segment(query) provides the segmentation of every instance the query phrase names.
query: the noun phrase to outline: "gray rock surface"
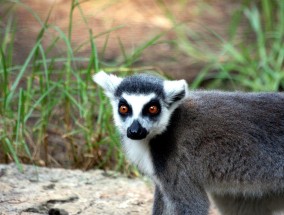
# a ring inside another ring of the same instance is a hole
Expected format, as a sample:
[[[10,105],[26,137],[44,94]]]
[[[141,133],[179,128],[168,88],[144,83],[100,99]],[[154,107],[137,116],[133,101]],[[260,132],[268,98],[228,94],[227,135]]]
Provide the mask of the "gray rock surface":
[[[96,170],[85,172],[78,170],[54,169],[24,165],[24,173],[19,172],[15,164],[0,165],[0,215],[14,215],[18,214],[25,215],[29,214],[36,215],[36,214],[69,215],[75,214],[92,215],[129,214],[138,215],[151,214],[153,191],[152,186],[150,182],[141,178],[131,179],[114,172],[105,172],[101,170]]]

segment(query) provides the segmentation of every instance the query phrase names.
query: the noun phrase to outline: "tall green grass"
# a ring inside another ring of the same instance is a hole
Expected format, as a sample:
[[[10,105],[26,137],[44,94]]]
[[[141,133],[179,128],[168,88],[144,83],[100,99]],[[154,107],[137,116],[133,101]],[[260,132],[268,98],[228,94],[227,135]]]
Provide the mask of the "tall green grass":
[[[223,38],[211,29],[203,26],[203,33],[192,32],[186,25],[176,26],[177,39],[176,43],[179,50],[188,55],[193,63],[204,64],[203,68],[192,84],[192,88],[196,88],[206,82],[206,87],[211,88],[239,89],[253,91],[278,91],[284,89],[284,1],[280,0],[271,1],[267,0],[256,1],[252,0],[245,0],[240,7],[235,12],[231,18],[231,23],[228,30],[228,38]],[[244,32],[239,36],[238,31],[242,27]],[[210,42],[211,47],[207,46],[205,42]],[[172,21],[175,18],[171,17]]]
[[[6,162],[15,161],[20,169],[23,162],[50,166],[77,167],[87,169],[95,167],[100,168],[108,168],[123,171],[129,171],[129,167],[126,163],[120,146],[119,137],[113,125],[110,106],[102,91],[95,86],[91,79],[92,74],[103,68],[108,72],[117,71],[124,75],[132,71],[127,69],[138,59],[144,49],[153,44],[160,38],[157,36],[136,49],[130,54],[124,53],[125,60],[110,67],[100,60],[95,41],[97,37],[107,35],[122,26],[116,27],[95,36],[90,28],[89,33],[89,39],[76,46],[72,44],[73,20],[73,14],[75,10],[79,11],[86,26],[89,26],[78,0],[72,0],[70,4],[69,24],[67,32],[48,22],[52,7],[45,20],[41,20],[38,15],[25,4],[20,1],[5,1],[10,3],[10,9],[14,6],[21,7],[31,13],[41,26],[35,43],[22,66],[13,64],[14,41],[16,25],[13,13],[7,13],[5,29],[1,29],[0,46],[0,162]],[[59,57],[50,58],[49,54],[58,44],[63,42],[65,53]],[[77,53],[84,46],[91,46],[91,54],[89,58],[77,57]],[[56,36],[48,46],[43,46],[43,38],[51,32],[57,32]],[[54,156],[63,153],[66,158],[60,163]],[[86,69],[77,69],[77,64],[86,64]],[[54,155],[53,150],[63,150]],[[108,35],[106,41],[104,49],[107,49]],[[4,21],[0,17],[0,22]]]

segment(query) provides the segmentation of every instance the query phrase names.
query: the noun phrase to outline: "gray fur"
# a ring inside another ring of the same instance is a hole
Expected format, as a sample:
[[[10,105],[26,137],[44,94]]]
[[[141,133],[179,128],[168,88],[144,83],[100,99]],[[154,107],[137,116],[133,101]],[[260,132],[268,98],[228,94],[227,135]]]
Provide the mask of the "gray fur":
[[[150,170],[148,174],[156,185],[153,215],[173,214],[207,215],[209,207],[209,196],[214,202],[222,215],[271,215],[279,213],[284,210],[284,93],[246,93],[238,92],[230,93],[215,91],[197,91],[184,94],[184,98],[180,98],[172,111],[166,129],[152,137],[141,140],[141,144],[146,144],[154,170],[152,175]],[[122,132],[123,145],[127,145],[126,150],[130,145]],[[172,89],[171,94],[179,93]],[[161,113],[166,110],[164,105]],[[114,110],[116,103],[112,102]],[[166,99],[161,98],[161,102]]]
[[[182,213],[177,209],[177,214],[207,214],[208,202],[205,192],[209,193],[222,213],[228,215],[272,215],[273,211],[284,207],[284,93],[233,93],[211,92],[194,92],[176,109],[166,132],[151,141],[154,156],[153,161],[160,162],[153,166],[158,166],[156,176],[164,189],[163,193],[171,198],[173,204],[182,209]],[[158,153],[163,146],[162,155]],[[277,200],[274,207],[272,199]],[[161,211],[154,214],[163,214]]]

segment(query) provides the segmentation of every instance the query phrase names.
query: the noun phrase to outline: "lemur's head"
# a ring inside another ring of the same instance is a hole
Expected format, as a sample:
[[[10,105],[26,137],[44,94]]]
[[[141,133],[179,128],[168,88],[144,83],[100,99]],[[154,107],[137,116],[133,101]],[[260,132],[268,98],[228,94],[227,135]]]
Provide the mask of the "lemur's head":
[[[162,133],[166,128],[169,122],[172,112],[177,108],[180,103],[187,95],[187,84],[185,80],[172,81],[164,80],[154,76],[144,74],[131,76],[123,79],[113,75],[109,75],[104,72],[99,72],[93,76],[93,80],[105,90],[106,95],[110,98],[113,108],[113,112],[115,123],[123,137],[127,137],[133,140],[140,140],[154,137],[154,136]]]

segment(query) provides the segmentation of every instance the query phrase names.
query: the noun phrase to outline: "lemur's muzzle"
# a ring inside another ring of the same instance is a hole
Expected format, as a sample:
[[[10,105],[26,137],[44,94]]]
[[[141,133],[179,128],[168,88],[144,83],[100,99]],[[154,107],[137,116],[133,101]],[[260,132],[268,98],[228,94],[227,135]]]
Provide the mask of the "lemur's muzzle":
[[[127,137],[134,140],[139,140],[144,139],[147,135],[148,134],[147,130],[143,127],[142,126],[139,122],[138,120],[134,120],[130,127],[127,130]]]

